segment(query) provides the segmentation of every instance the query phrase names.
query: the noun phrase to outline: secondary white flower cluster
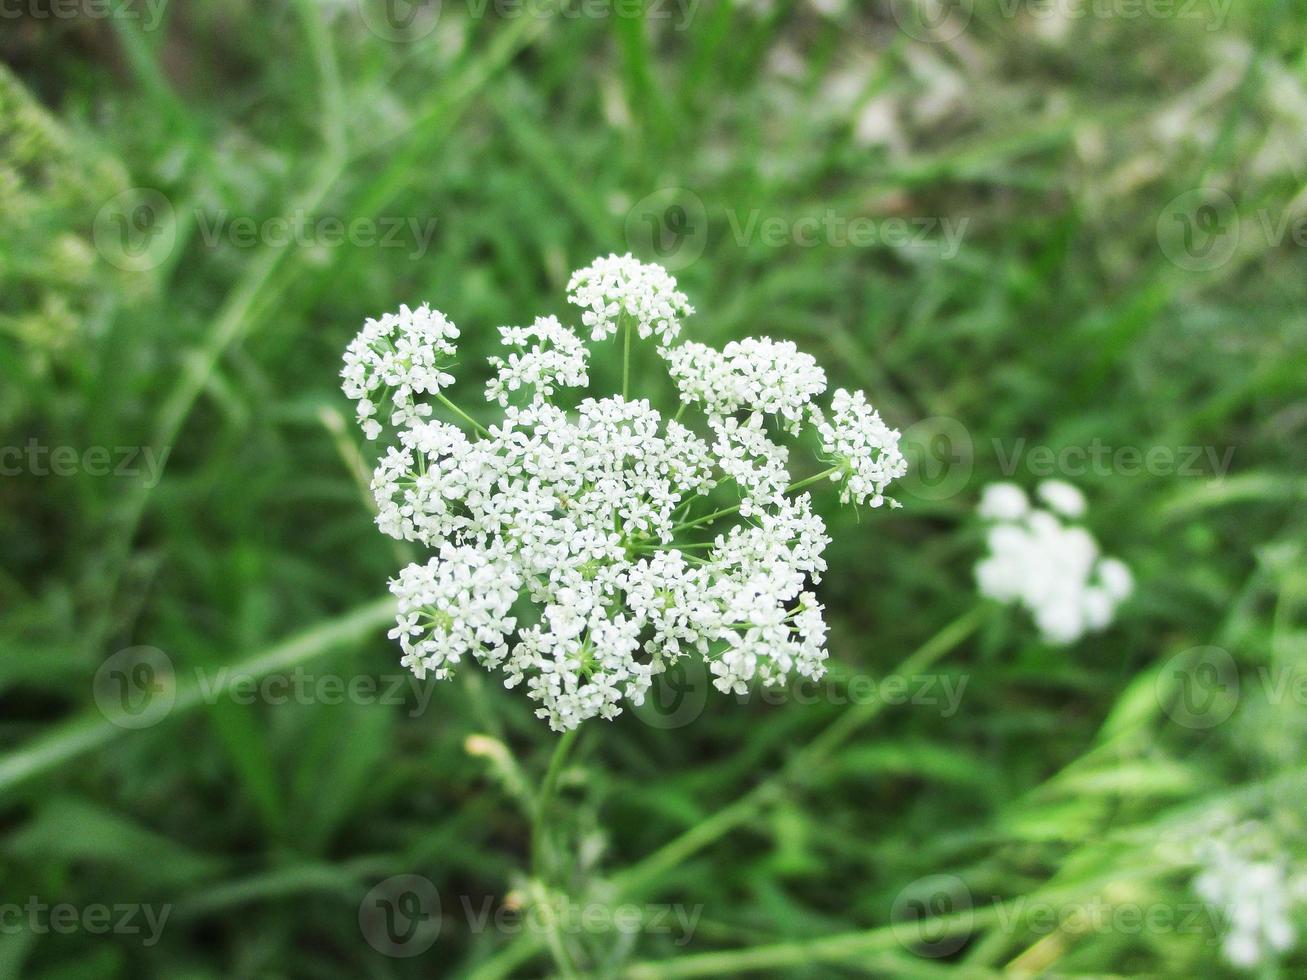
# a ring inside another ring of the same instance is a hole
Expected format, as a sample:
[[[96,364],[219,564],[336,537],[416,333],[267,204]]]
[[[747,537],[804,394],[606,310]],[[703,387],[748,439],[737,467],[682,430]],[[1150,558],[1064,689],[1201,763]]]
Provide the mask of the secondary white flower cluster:
[[[591,340],[603,340],[616,332],[622,317],[629,317],[642,340],[655,333],[664,345],[669,344],[679,335],[681,318],[694,312],[685,295],[677,290],[675,280],[659,265],[642,263],[629,254],[621,256],[612,255],[597,259],[589,266],[573,273],[567,286],[568,300],[583,309],[582,324],[591,329]]]
[[[1292,875],[1290,867],[1264,826],[1256,821],[1246,821],[1202,842],[1198,850],[1203,869],[1194,881],[1194,890],[1202,899],[1223,911],[1227,929],[1222,941],[1222,950],[1228,961],[1236,967],[1252,969],[1291,949],[1296,942],[1296,931],[1290,917],[1294,905],[1302,900],[1303,880]]]
[[[729,343],[721,353],[703,344],[688,342],[665,352],[669,370],[684,400],[703,405],[711,415],[724,415],[745,411],[781,416],[788,432],[797,433],[811,408],[811,399],[825,390],[827,378],[812,356],[802,352],[790,341],[777,342],[768,338],[749,338]]]
[[[449,384],[429,373],[449,361],[456,332],[443,316],[423,309],[369,322],[346,356],[345,392],[371,406],[383,384],[397,407],[390,420],[400,428],[376,469],[372,487],[383,533],[430,547],[434,557],[404,569],[390,585],[400,604],[396,629],[407,668],[443,679],[466,658],[503,672],[506,686],[522,685],[553,728],[564,731],[593,716],[615,717],[625,701],[640,704],[654,676],[685,655],[704,656],[719,690],[743,692],[750,682],[779,685],[795,673],[814,679],[824,673],[826,625],[812,586],[825,570],[826,530],[801,487],[829,479],[844,482],[844,498],[881,505],[887,485],[906,469],[897,438],[859,393],[835,392],[829,420],[811,401],[825,390],[825,377],[814,361],[791,344],[761,339],[735,343],[720,352],[696,343],[670,347],[690,306],[663,268],[612,255],[573,275],[568,291],[595,339],[622,331],[652,337],[682,390],[683,409],[700,406],[699,424],[663,416],[644,399],[586,396],[590,350],[576,332],[552,316],[499,331],[508,357],[493,356],[485,400],[501,407],[498,420],[482,424],[440,395],[456,423],[431,418],[431,408],[412,397]],[[828,469],[796,484],[790,476],[788,447],[773,440],[770,423],[783,435],[813,427]],[[374,413],[361,404],[359,417],[373,433]],[[431,350],[412,351],[417,336],[429,338]]]
[[[424,304],[414,311],[404,304],[397,313],[384,314],[380,319],[369,319],[346,351],[342,385],[346,396],[356,401],[358,420],[368,439],[376,439],[383,427],[377,418],[378,402],[390,402],[393,407],[388,421],[395,426],[411,424],[431,414],[431,406],[415,402],[415,395],[433,393],[453,383],[453,377],[442,369],[451,362],[456,349],[453,343],[459,336],[457,328],[441,313]]]
[[[984,489],[978,511],[982,519],[993,523],[987,534],[989,553],[974,569],[980,593],[1002,602],[1021,604],[1032,616],[1046,641],[1057,644],[1072,644],[1087,632],[1102,630],[1110,624],[1120,603],[1133,592],[1133,578],[1127,566],[1116,558],[1102,557],[1096,539],[1083,527],[1063,523],[1062,518],[1080,518],[1086,511],[1085,499],[1076,487],[1061,481],[1049,480],[1040,484],[1036,493],[1049,509],[1034,508],[1022,488],[1012,483],[993,483]]]

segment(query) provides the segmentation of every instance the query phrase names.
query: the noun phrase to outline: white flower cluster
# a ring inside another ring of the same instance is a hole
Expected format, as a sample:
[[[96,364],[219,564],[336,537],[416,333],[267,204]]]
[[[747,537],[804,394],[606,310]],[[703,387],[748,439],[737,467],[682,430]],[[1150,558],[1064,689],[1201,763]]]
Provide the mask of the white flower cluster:
[[[497,371],[496,377],[486,385],[486,399],[507,407],[511,394],[524,386],[533,387],[536,400],[547,400],[560,387],[582,387],[589,383],[587,368],[589,352],[575,332],[561,324],[556,317],[538,317],[531,327],[500,327],[502,342],[517,349],[506,360],[496,356],[489,357],[489,362]]]
[[[894,433],[858,394],[836,393],[830,424],[811,402],[826,386],[819,367],[790,344],[758,339],[729,346],[722,354],[694,343],[667,349],[689,307],[666,271],[625,257],[602,259],[572,277],[571,298],[584,306],[593,337],[611,336],[621,315],[641,337],[657,335],[660,351],[684,383],[682,411],[696,403],[705,409],[700,430],[662,415],[645,400],[567,395],[588,384],[588,348],[574,331],[553,317],[499,330],[512,354],[489,358],[495,373],[485,390],[487,401],[502,406],[502,420],[485,428],[444,398],[443,403],[470,429],[430,418],[431,406],[411,404],[411,393],[436,390],[430,377],[414,378],[412,366],[446,363],[456,331],[439,313],[409,314],[369,322],[346,356],[345,389],[355,397],[370,398],[375,386],[358,365],[386,359],[385,338],[415,334],[414,323],[441,322],[431,351],[390,358],[384,369],[405,385],[405,409],[392,419],[403,427],[377,466],[372,485],[382,532],[430,547],[435,557],[404,569],[390,585],[400,604],[396,629],[407,666],[420,676],[445,677],[466,658],[503,672],[506,686],[522,685],[554,729],[568,729],[591,717],[617,716],[624,701],[640,704],[654,676],[687,654],[705,657],[719,690],[743,692],[751,681],[776,686],[795,673],[814,679],[824,673],[826,625],[812,586],[825,570],[826,528],[788,472],[789,451],[769,436],[768,418],[792,433],[813,419],[831,467],[816,478],[846,481],[845,496],[880,504],[886,484],[906,468]]]
[[[685,295],[677,290],[675,280],[659,265],[642,263],[629,254],[621,256],[611,255],[573,273],[567,287],[568,301],[583,309],[582,324],[590,329],[592,341],[603,340],[617,331],[624,316],[635,327],[641,340],[655,333],[663,345],[669,344],[679,335],[681,318],[694,313]]]
[[[799,351],[793,342],[772,340],[768,338],[749,338],[729,343],[721,353],[703,344],[688,342],[665,352],[669,370],[685,402],[702,404],[710,414],[725,415],[741,411],[779,416],[788,432],[797,433],[808,412],[812,398],[826,390],[826,375],[812,356]]]
[[[388,421],[395,426],[408,425],[430,415],[431,406],[415,402],[415,395],[435,392],[453,383],[454,378],[444,370],[454,356],[458,329],[442,314],[424,304],[415,311],[401,305],[399,312],[386,314],[378,320],[369,319],[345,352],[343,376],[343,389],[347,397],[356,401],[358,420],[368,439],[376,439],[383,427],[377,418],[378,402],[390,402],[393,407]]]
[[[860,504],[869,502],[871,507],[879,507],[885,502],[884,491],[891,481],[905,474],[908,465],[898,449],[899,432],[888,428],[875,410],[868,405],[863,392],[837,389],[832,400],[832,419],[828,423],[814,405],[813,410],[825,454],[842,465],[841,473],[832,474],[832,479],[840,479],[843,472],[848,474],[841,492],[841,500],[847,503],[851,499]],[[891,506],[899,506],[896,501],[891,501]]]
[[[1052,644],[1071,644],[1089,631],[1103,630],[1112,622],[1118,605],[1133,592],[1133,578],[1127,566],[1118,559],[1100,556],[1098,543],[1085,528],[1063,523],[1062,518],[1077,518],[1085,513],[1085,499],[1078,489],[1066,482],[1049,480],[1037,487],[1038,496],[1050,509],[1033,508],[1023,489],[1011,483],[995,483],[985,487],[977,513],[992,524],[988,533],[989,554],[974,569],[980,593],[1002,602],[1022,604],[1032,616],[1043,637]]]
[[[1194,890],[1204,901],[1224,911],[1227,930],[1222,942],[1223,953],[1232,965],[1246,969],[1256,968],[1293,947],[1297,936],[1289,913],[1301,897],[1303,881],[1294,879],[1285,860],[1274,853],[1280,849],[1273,845],[1264,827],[1256,821],[1247,821],[1203,842],[1198,851],[1204,868],[1194,881]]]

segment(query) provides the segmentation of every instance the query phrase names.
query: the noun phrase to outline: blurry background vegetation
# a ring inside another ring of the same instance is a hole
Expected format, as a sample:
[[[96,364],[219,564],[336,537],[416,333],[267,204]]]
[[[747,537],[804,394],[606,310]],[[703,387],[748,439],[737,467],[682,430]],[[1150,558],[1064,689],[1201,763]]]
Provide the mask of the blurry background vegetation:
[[[1223,975],[1218,929],[1035,928],[978,917],[957,941],[922,947],[894,936],[895,902],[936,875],[956,876],[975,908],[1034,897],[1178,908],[1195,901],[1190,841],[1222,819],[1258,818],[1300,863],[1307,705],[1260,682],[1307,668],[1304,466],[1307,461],[1307,264],[1293,224],[1307,219],[1307,15],[1286,1],[1165,7],[960,3],[942,23],[914,18],[908,0],[666,3],[568,8],[445,1],[396,31],[371,0],[92,4],[68,18],[37,1],[5,5],[0,47],[0,446],[167,448],[163,480],[19,467],[0,483],[0,902],[171,905],[162,937],[0,931],[0,977],[293,977],[544,976],[554,969],[536,936],[474,929],[460,904],[521,905],[530,831],[514,780],[538,781],[555,740],[521,697],[469,671],[406,703],[213,704],[181,685],[169,716],[136,732],[108,722],[92,698],[98,668],[125,647],[158,647],[184,679],[241,664],[345,677],[398,675],[381,597],[404,556],[374,530],[361,482],[369,466],[336,385],[340,353],[365,316],[428,300],[462,326],[461,377],[475,391],[495,326],[559,312],[568,271],[612,250],[668,260],[698,310],[688,335],[713,344],[753,333],[795,340],[917,438],[917,469],[893,514],[833,509],[828,603],[836,676],[883,674],[978,603],[970,577],[981,540],[967,514],[1017,445],[1235,449],[1228,474],[1097,470],[1073,478],[1091,497],[1090,527],[1135,569],[1140,588],[1114,628],[1063,651],[1043,646],[1019,615],[991,612],[935,668],[967,688],[955,715],[921,704],[886,708],[824,765],[774,783],[722,827],[713,816],[778,770],[847,707],[710,697],[700,717],[678,728],[632,714],[585,730],[561,782],[578,896],[703,908],[688,944],[658,932],[572,941],[581,964],[601,974],[980,976],[1007,968],[1061,975]],[[445,910],[437,945],[413,959],[384,957],[360,933],[359,902],[380,879],[422,874],[438,887]],[[1208,728],[1175,724],[1165,696],[1169,658],[1204,645],[1228,650],[1244,683],[1229,720]],[[297,216],[435,222],[429,248],[405,231],[398,248],[213,232],[220,221]],[[778,243],[739,231],[750,219],[826,217],[935,221],[928,243]],[[694,827],[710,833],[653,862],[639,862]],[[672,244],[645,235],[648,215],[671,215]],[[1307,954],[1295,952],[1263,975],[1303,976]],[[940,245],[942,220],[966,227],[956,254]],[[1186,229],[1215,238],[1191,253],[1175,252]]]

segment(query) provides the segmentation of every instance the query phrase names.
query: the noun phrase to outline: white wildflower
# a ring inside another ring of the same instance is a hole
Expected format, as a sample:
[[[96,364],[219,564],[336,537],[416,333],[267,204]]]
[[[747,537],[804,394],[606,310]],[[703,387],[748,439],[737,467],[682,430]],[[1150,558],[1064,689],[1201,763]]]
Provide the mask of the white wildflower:
[[[868,403],[862,391],[850,392],[841,388],[833,395],[831,419],[827,421],[818,410],[813,413],[825,453],[839,468],[831,477],[833,481],[842,480],[841,500],[878,507],[885,502],[884,491],[891,481],[905,475],[907,463],[899,448],[899,432],[888,427]],[[898,506],[897,501],[890,501],[892,506]]]
[[[485,389],[486,400],[502,406],[502,419],[487,429],[442,397],[445,408],[474,431],[430,417],[432,407],[420,400],[450,383],[440,368],[453,354],[455,330],[440,314],[407,311],[368,323],[347,354],[347,393],[370,401],[402,391],[392,421],[405,426],[380,460],[372,481],[380,528],[388,535],[427,546],[437,557],[404,568],[390,586],[400,602],[396,628],[406,667],[444,678],[469,656],[536,701],[538,715],[561,731],[641,702],[655,677],[684,656],[704,657],[721,691],[744,691],[749,684],[780,685],[795,673],[816,679],[825,671],[826,624],[814,588],[825,570],[826,526],[788,474],[789,450],[772,436],[795,431],[806,417],[817,418],[846,497],[879,503],[886,484],[904,469],[896,438],[859,394],[837,393],[829,426],[811,401],[826,385],[817,363],[788,342],[740,341],[720,353],[693,343],[664,352],[688,403],[698,401],[704,412],[694,424],[666,418],[644,400],[585,396],[572,411],[550,401],[558,389],[588,386],[588,351],[582,339],[552,316],[499,331],[511,353],[489,358],[495,375]],[[626,257],[602,259],[573,276],[570,298],[585,308],[585,323],[597,339],[611,334],[625,315],[638,335],[669,342],[689,307],[664,271]],[[376,412],[360,409],[360,419],[372,435]],[[412,349],[423,336],[429,349]]]
[[[531,327],[499,327],[503,344],[517,348],[506,360],[494,355],[487,360],[498,373],[486,386],[486,399],[507,407],[510,394],[523,387],[534,388],[534,399],[548,400],[558,387],[582,387],[589,383],[587,368],[589,351],[574,331],[560,323],[556,317],[538,317]]]
[[[468,653],[490,668],[499,664],[507,650],[505,638],[513,629],[516,621],[507,615],[520,587],[520,579],[509,563],[495,559],[488,550],[449,544],[442,545],[439,556],[424,564],[408,565],[391,584],[391,591],[398,600],[398,622],[389,635],[399,639],[405,654],[402,663],[422,679],[428,670],[441,679]]]
[[[1255,969],[1291,949],[1298,938],[1290,915],[1297,896],[1284,853],[1264,827],[1254,820],[1228,828],[1200,843],[1198,851],[1203,868],[1194,881],[1194,891],[1204,900],[1222,911],[1226,926],[1222,949],[1228,961],[1238,968]]]
[[[669,344],[680,333],[680,319],[693,313],[686,296],[677,290],[676,280],[659,265],[642,263],[629,254],[621,256],[613,255],[595,260],[591,265],[573,273],[567,286],[568,300],[583,310],[582,323],[591,329],[591,340],[602,340],[616,332],[622,317],[628,318],[642,340],[655,333],[662,344]]]
[[[982,519],[1001,521],[1014,521],[1020,519],[1029,511],[1030,503],[1025,491],[1016,484],[1008,482],[999,482],[987,485],[983,490],[981,500],[977,512]]]
[[[412,424],[429,415],[431,407],[415,402],[415,394],[432,394],[453,383],[453,377],[445,371],[457,350],[452,342],[460,336],[457,327],[440,312],[424,304],[414,311],[404,304],[397,313],[384,314],[380,319],[369,319],[346,350],[342,385],[345,395],[356,402],[358,420],[368,439],[376,439],[381,430],[379,402],[389,401],[392,407],[389,422],[396,426]]]
[[[1065,517],[1078,518],[1084,516],[1087,508],[1087,502],[1082,492],[1071,484],[1064,481],[1049,479],[1041,482],[1036,489],[1037,496],[1053,511]]]
[[[768,338],[750,338],[730,343],[720,352],[699,343],[687,343],[663,352],[683,400],[688,404],[702,403],[710,414],[726,415],[741,411],[767,414],[779,417],[787,431],[797,434],[813,398],[826,390],[826,376],[812,356],[801,352],[792,341],[775,341]]]
[[[1118,606],[1133,592],[1133,580],[1128,568],[1118,559],[1101,557],[1096,539],[1082,527],[1064,524],[1053,512],[1030,508],[1023,492],[1013,484],[993,484],[984,489],[978,513],[984,519],[994,522],[987,535],[989,553],[974,569],[980,593],[1001,602],[1022,605],[1032,616],[1043,637],[1052,644],[1070,644],[1087,632],[1104,630],[1112,621]]]

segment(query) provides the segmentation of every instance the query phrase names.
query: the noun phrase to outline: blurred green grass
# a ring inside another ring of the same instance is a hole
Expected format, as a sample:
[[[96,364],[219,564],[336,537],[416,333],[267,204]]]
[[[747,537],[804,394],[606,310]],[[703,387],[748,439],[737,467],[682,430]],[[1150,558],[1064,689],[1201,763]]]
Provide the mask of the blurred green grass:
[[[359,453],[336,382],[340,353],[366,315],[426,299],[464,327],[459,377],[474,387],[496,325],[562,309],[567,271],[611,250],[669,261],[698,311],[689,332],[710,344],[753,333],[795,339],[923,445],[901,512],[870,516],[832,509],[827,602],[836,673],[880,676],[977,602],[969,573],[981,543],[965,515],[1017,446],[1234,449],[1229,474],[1103,470],[1081,476],[1095,533],[1136,570],[1140,591],[1114,629],[1061,652],[1043,647],[1017,616],[994,614],[936,670],[967,685],[956,714],[917,704],[887,709],[827,764],[773,787],[729,832],[653,867],[640,862],[766,780],[847,708],[711,696],[694,723],[665,731],[633,714],[585,732],[563,785],[583,896],[641,866],[632,900],[703,910],[688,945],[649,929],[627,943],[593,937],[598,975],[983,975],[1011,964],[1056,975],[1221,975],[1215,933],[995,927],[980,908],[1049,894],[1175,908],[1192,901],[1189,868],[1170,845],[1226,810],[1281,824],[1295,860],[1307,859],[1301,822],[1304,704],[1259,696],[1258,670],[1304,668],[1304,480],[1307,377],[1303,250],[1276,223],[1302,214],[1307,170],[1307,18],[1286,3],[1233,7],[1221,18],[1084,15],[1061,24],[978,4],[956,37],[921,41],[899,25],[905,4],[702,4],[682,31],[677,7],[647,0],[644,19],[444,5],[433,31],[407,43],[381,38],[353,3],[170,4],[157,31],[129,18],[7,18],[0,48],[0,446],[167,448],[162,480],[24,469],[0,479],[0,805],[3,900],[171,906],[157,944],[129,935],[0,933],[0,976],[319,977],[548,974],[538,937],[473,926],[462,905],[519,903],[531,827],[514,797],[515,770],[464,749],[469,734],[491,734],[534,783],[554,744],[521,697],[469,672],[398,703],[213,703],[183,685],[168,719],[134,732],[99,714],[92,696],[97,671],[119,649],[162,649],[182,679],[247,663],[274,674],[299,661],[320,676],[393,678],[398,659],[374,605],[403,556],[375,532],[358,481]],[[360,934],[359,904],[378,879],[423,874],[444,900],[439,945],[413,960],[383,957]],[[1207,644],[1229,650],[1246,680],[1236,713],[1212,730],[1176,726],[1155,692],[1171,656]],[[917,956],[890,927],[906,887],[941,873],[961,880],[979,911],[965,942],[941,957]],[[404,224],[401,248],[239,238],[217,222],[301,215]],[[1174,261],[1173,203],[1203,186],[1229,194],[1240,232],[1224,261]],[[794,242],[797,221],[827,217],[965,227],[955,256],[938,247]],[[114,238],[145,200],[144,258],[125,255]],[[782,244],[739,231],[753,220],[781,219]],[[649,214],[675,247],[653,255]],[[1304,970],[1301,951],[1278,967],[1284,977]],[[411,232],[435,220],[429,249]]]

